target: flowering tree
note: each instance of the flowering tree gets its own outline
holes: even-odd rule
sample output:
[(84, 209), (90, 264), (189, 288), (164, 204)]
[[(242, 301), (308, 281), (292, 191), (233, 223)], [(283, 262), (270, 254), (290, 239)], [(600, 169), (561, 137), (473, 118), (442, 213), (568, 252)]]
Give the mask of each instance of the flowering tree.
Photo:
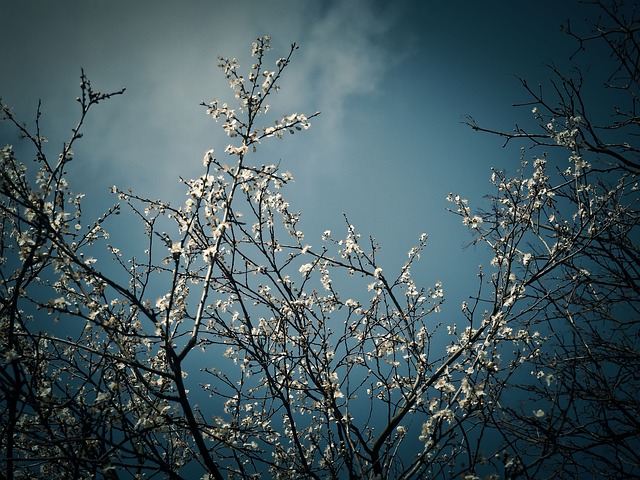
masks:
[[(96, 104), (122, 92), (104, 94), (94, 91), (88, 79), (82, 75), (81, 118), (59, 157), (51, 161), (44, 149), (37, 116), (34, 132), (21, 124), (7, 106), (3, 114), (35, 148), (35, 170), (18, 161), (11, 147), (3, 148), (1, 177), (2, 203), (2, 426), (3, 467), (9, 478), (162, 477), (247, 478), (268, 474), (277, 478), (416, 478), (473, 470), (475, 461), (470, 446), (474, 421), (492, 395), (489, 379), (498, 369), (494, 345), (515, 338), (505, 327), (501, 298), (478, 319), (474, 307), (466, 310), (469, 326), (449, 329), (449, 340), (436, 350), (432, 342), (438, 329), (429, 317), (437, 313), (443, 300), (442, 285), (422, 289), (412, 281), (411, 270), (426, 242), (424, 234), (398, 271), (383, 272), (376, 259), (377, 243), (365, 241), (347, 221), (343, 237), (325, 231), (320, 248), (310, 246), (297, 226), (301, 214), (292, 211), (281, 192), (292, 174), (258, 162), (259, 143), (309, 128), (311, 116), (296, 113), (279, 117), (270, 127), (259, 122), (269, 111), (268, 101), (297, 47), (275, 62), (275, 70), (266, 69), (270, 38), (264, 36), (252, 45), (253, 66), (246, 77), (239, 74), (237, 60), (221, 59), (220, 65), (238, 101), (236, 108), (214, 101), (204, 106), (234, 142), (225, 148), (226, 163), (205, 152), (202, 176), (184, 182), (187, 199), (180, 207), (113, 188), (119, 202), (90, 224), (82, 219), (81, 194), (72, 194), (65, 178), (87, 113)], [(109, 242), (108, 231), (124, 209), (137, 219), (148, 241), (145, 251), (129, 257)], [(473, 460), (463, 466), (456, 458), (463, 454)], [(336, 288), (349, 282), (348, 295)]]
[[(495, 254), (496, 274), (510, 292), (517, 292), (519, 302), (527, 306), (520, 322), (544, 333), (550, 339), (531, 363), (532, 381), (516, 381), (510, 389), (526, 401), (506, 403), (491, 421), (505, 440), (510, 474), (527, 478), (558, 477), (637, 478), (640, 474), (640, 432), (638, 396), (640, 389), (640, 275), (638, 174), (640, 166), (636, 137), (639, 123), (637, 112), (640, 83), (640, 23), (635, 10), (622, 2), (594, 2), (601, 13), (591, 32), (582, 35), (568, 24), (566, 31), (579, 41), (580, 51), (597, 42), (610, 49), (610, 60), (602, 65), (604, 91), (590, 92), (588, 79), (578, 70), (569, 76), (552, 67), (556, 79), (550, 94), (521, 83), (532, 99), (523, 105), (531, 108), (540, 129), (531, 131), (517, 127), (514, 132), (501, 132), (480, 127), (471, 118), (469, 124), (473, 129), (503, 136), (507, 142), (525, 140), (535, 149), (531, 165), (523, 149), (522, 168), (513, 178), (498, 170), (492, 174), (494, 208), (474, 218), (460, 200), (457, 211), (475, 229), (476, 241), (488, 244)], [(602, 113), (596, 99), (609, 98), (615, 109)]]
[[(344, 234), (326, 231), (315, 247), (299, 228), (300, 214), (292, 209), (282, 193), (293, 175), (275, 165), (260, 163), (260, 143), (307, 129), (317, 113), (278, 116), (270, 125), (262, 120), (272, 115), (268, 103), (297, 48), (296, 44), (270, 68), (268, 36), (252, 44), (253, 65), (244, 77), (235, 59), (219, 59), (237, 103), (212, 102), (203, 106), (232, 139), (220, 161), (211, 149), (204, 154), (202, 176), (184, 182), (186, 201), (178, 206), (112, 187), (118, 202), (95, 221), (82, 218), (82, 194), (72, 194), (66, 178), (86, 114), (99, 102), (124, 92), (101, 94), (81, 75), (81, 118), (57, 159), (47, 157), (37, 115), (33, 131), (22, 125), (6, 105), (2, 113), (34, 147), (35, 162), (27, 167), (8, 146), (3, 149), (0, 183), (2, 216), (1, 396), (2, 462), (8, 478), (261, 478), (477, 478), (481, 475), (530, 475), (549, 456), (534, 436), (567, 402), (534, 398), (535, 411), (520, 413), (503, 401), (505, 390), (520, 383), (517, 373), (535, 366), (545, 396), (561, 385), (560, 365), (544, 345), (566, 333), (551, 316), (567, 320), (576, 303), (564, 293), (576, 283), (565, 276), (572, 272), (585, 282), (577, 292), (587, 301), (588, 279), (601, 273), (587, 264), (600, 258), (586, 230), (592, 223), (603, 243), (623, 218), (633, 218), (633, 211), (609, 218), (610, 205), (632, 205), (634, 171), (620, 165), (597, 176), (603, 183), (624, 168), (623, 183), (610, 196), (594, 186), (584, 190), (594, 176), (577, 147), (586, 116), (555, 114), (545, 138), (576, 151), (571, 169), (558, 172), (563, 180), (554, 184), (544, 158), (535, 161), (532, 175), (524, 168), (514, 180), (495, 171), (496, 203), (493, 211), (474, 215), (460, 196), (449, 196), (463, 220), (495, 253), (490, 273), (479, 275), (479, 290), (452, 321), (438, 320), (444, 288), (417, 286), (410, 274), (427, 242), (424, 234), (396, 271), (379, 265), (375, 240), (367, 240), (346, 220)], [(109, 232), (122, 220), (139, 225), (147, 244), (143, 251), (130, 253), (110, 243)], [(576, 205), (589, 207), (590, 220), (570, 216)], [(539, 455), (525, 455), (520, 442), (539, 448)], [(572, 318), (598, 312), (593, 302)], [(488, 438), (497, 429), (505, 443)], [(579, 385), (580, 372), (565, 385)]]

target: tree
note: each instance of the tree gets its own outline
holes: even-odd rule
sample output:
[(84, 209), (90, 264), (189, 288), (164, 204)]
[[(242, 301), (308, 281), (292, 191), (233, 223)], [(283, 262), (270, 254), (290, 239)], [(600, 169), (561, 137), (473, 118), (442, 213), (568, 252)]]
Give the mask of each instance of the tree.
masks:
[[(529, 166), (523, 149), (523, 169), (513, 178), (498, 170), (493, 173), (493, 209), (482, 214), (475, 240), (490, 245), (502, 276), (514, 275), (513, 288), (522, 292), (522, 299), (529, 307), (522, 322), (545, 333), (549, 340), (531, 363), (535, 382), (523, 381), (509, 388), (521, 389), (526, 400), (522, 405), (506, 405), (491, 421), (505, 438), (512, 463), (524, 478), (638, 478), (640, 474), (640, 411), (637, 400), (640, 389), (640, 275), (638, 175), (640, 171), (639, 149), (635, 146), (639, 123), (637, 111), (640, 88), (640, 25), (634, 4), (593, 2), (601, 14), (589, 33), (583, 34), (567, 23), (565, 31), (580, 42), (576, 55), (588, 48), (607, 47), (611, 58), (590, 75), (577, 68), (568, 75), (551, 66), (555, 78), (549, 92), (521, 81), (531, 100), (518, 106), (530, 107), (539, 126), (536, 131), (518, 127), (512, 132), (502, 132), (481, 127), (470, 118), (469, 125), (476, 130), (499, 135), (508, 142), (524, 141), (534, 150), (533, 164)], [(597, 103), (603, 98), (615, 108), (606, 112)], [(461, 203), (457, 204), (466, 222), (474, 222)], [(594, 82), (604, 87), (592, 90)]]
[[(322, 248), (310, 248), (298, 226), (299, 214), (291, 210), (281, 191), (292, 174), (254, 160), (260, 142), (308, 128), (312, 115), (293, 114), (280, 117), (272, 127), (258, 123), (269, 110), (267, 99), (274, 91), (297, 46), (276, 61), (275, 71), (265, 70), (270, 38), (264, 36), (252, 45), (253, 65), (247, 77), (239, 75), (237, 60), (221, 59), (220, 65), (239, 103), (236, 109), (216, 101), (204, 106), (235, 142), (224, 149), (231, 163), (223, 163), (209, 150), (204, 157), (202, 176), (185, 182), (187, 201), (178, 207), (113, 188), (119, 202), (86, 228), (81, 222), (81, 195), (71, 194), (64, 175), (72, 166), (72, 149), (88, 111), (97, 103), (122, 93), (104, 94), (94, 91), (86, 75), (82, 75), (81, 119), (56, 162), (49, 160), (43, 148), (38, 119), (33, 134), (4, 106), (4, 114), (35, 147), (36, 172), (19, 162), (9, 146), (3, 150), (2, 179), (3, 327), (3, 447), (7, 477), (182, 477), (204, 474), (204, 478), (250, 478), (268, 473), (277, 478), (412, 478), (435, 475), (457, 468), (455, 458), (464, 452), (459, 439), (470, 435), (460, 426), (483, 408), (486, 393), (468, 380), (494, 371), (493, 352), (484, 346), (499, 341), (503, 324), (497, 321), (499, 305), (479, 323), (458, 334), (452, 330), (450, 345), (434, 353), (431, 342), (437, 330), (429, 316), (437, 314), (442, 300), (442, 285), (419, 289), (411, 278), (411, 269), (425, 243), (425, 234), (397, 272), (383, 272), (377, 262), (375, 241), (365, 242), (347, 221), (345, 238), (336, 238), (327, 230)], [(108, 229), (125, 205), (137, 218), (149, 239), (145, 253), (127, 258), (109, 242)], [(42, 328), (44, 311), (65, 328)], [(352, 282), (350, 299), (337, 291), (336, 284)], [(218, 352), (205, 360), (199, 351)], [(106, 261), (121, 268), (118, 273)]]
[[(517, 131), (515, 136), (576, 150), (570, 170), (562, 169), (552, 179), (544, 157), (536, 160), (531, 174), (525, 165), (515, 179), (495, 171), (495, 207), (475, 215), (459, 195), (449, 196), (467, 226), (494, 254), (489, 274), (480, 270), (478, 290), (450, 323), (437, 319), (443, 299), (442, 285), (419, 287), (410, 274), (428, 240), (423, 234), (397, 271), (380, 266), (375, 239), (365, 240), (346, 218), (344, 235), (325, 231), (320, 248), (307, 244), (296, 213), (283, 197), (291, 173), (260, 162), (260, 143), (307, 129), (315, 115), (285, 114), (269, 125), (262, 120), (272, 114), (268, 102), (297, 48), (296, 44), (269, 69), (269, 37), (252, 43), (253, 66), (244, 77), (235, 59), (219, 59), (238, 106), (216, 101), (202, 105), (232, 139), (220, 161), (211, 149), (204, 154), (202, 176), (185, 182), (186, 202), (178, 206), (112, 187), (118, 202), (93, 222), (82, 218), (83, 195), (72, 193), (66, 179), (87, 113), (98, 103), (124, 92), (98, 93), (82, 73), (79, 121), (57, 159), (52, 161), (43, 147), (38, 115), (31, 131), (3, 104), (3, 114), (34, 147), (34, 164), (21, 164), (10, 147), (4, 147), (0, 180), (2, 220), (1, 394), (2, 462), (7, 478), (276, 478), (468, 478), (550, 474), (549, 462), (568, 456), (563, 441), (552, 442), (551, 419), (585, 420), (569, 414), (583, 404), (575, 401), (588, 364), (581, 361), (584, 344), (567, 335), (562, 322), (571, 320), (585, 332), (593, 317), (616, 300), (629, 304), (628, 295), (606, 275), (634, 271), (630, 253), (625, 268), (617, 267), (615, 251), (597, 269), (590, 264), (603, 258), (596, 248), (634, 251), (634, 170), (623, 162), (602, 170), (585, 165), (579, 133), (588, 120), (558, 115), (542, 136)], [(129, 253), (109, 242), (109, 232), (123, 219), (129, 225), (136, 221), (147, 242), (144, 251)], [(574, 376), (567, 376), (554, 355), (560, 346), (573, 353)], [(530, 398), (523, 412), (507, 400), (519, 385)], [(523, 382), (521, 372), (533, 369), (540, 378)], [(582, 285), (571, 298), (564, 294), (574, 285)], [(601, 353), (621, 342), (610, 338)], [(624, 472), (637, 472), (637, 462), (626, 465)], [(599, 450), (582, 444), (585, 456)], [(560, 471), (570, 475), (578, 461)], [(562, 428), (563, 439), (575, 434)], [(555, 127), (566, 119), (567, 129)]]

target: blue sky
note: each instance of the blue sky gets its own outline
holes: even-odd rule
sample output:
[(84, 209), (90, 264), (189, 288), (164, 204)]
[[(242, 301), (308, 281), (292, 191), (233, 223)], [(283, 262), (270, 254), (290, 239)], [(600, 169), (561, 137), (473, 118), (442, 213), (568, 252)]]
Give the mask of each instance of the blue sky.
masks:
[[(323, 112), (307, 133), (264, 145), (262, 163), (282, 161), (283, 169), (292, 171), (297, 181), (285, 192), (293, 208), (302, 211), (306, 242), (316, 246), (324, 229), (342, 231), (343, 211), (362, 234), (375, 236), (383, 246), (383, 257), (389, 268), (401, 265), (422, 231), (429, 234), (430, 243), (414, 273), (424, 286), (442, 280), (448, 302), (444, 315), (458, 316), (460, 302), (475, 290), (477, 264), (484, 259), (481, 252), (461, 248), (470, 238), (456, 217), (446, 212), (446, 195), (453, 190), (477, 204), (489, 190), (490, 167), (516, 170), (520, 161), (518, 148), (501, 149), (501, 140), (473, 132), (460, 122), (469, 113), (487, 126), (508, 129), (531, 120), (526, 109), (513, 109), (510, 104), (527, 99), (515, 76), (526, 77), (534, 84), (549, 78), (544, 64), (553, 61), (561, 65), (576, 46), (559, 28), (569, 18), (578, 23), (591, 10), (574, 0), (510, 1), (292, 1), (98, 1), (2, 1), (0, 97), (25, 121), (33, 121), (38, 98), (43, 99), (43, 127), (52, 155), (59, 150), (77, 117), (80, 67), (84, 68), (95, 88), (105, 92), (127, 86), (126, 94), (98, 106), (90, 117), (71, 172), (73, 190), (87, 192), (85, 212), (95, 213), (88, 205), (94, 203), (98, 210), (115, 201), (106, 194), (109, 186), (131, 187), (139, 194), (181, 201), (185, 197), (177, 175), (190, 178), (200, 173), (202, 153), (212, 147), (221, 155), (228, 141), (198, 104), (215, 98), (233, 100), (217, 65), (216, 55), (235, 57), (249, 69), (251, 43), (258, 35), (271, 34), (275, 55), (284, 54), (293, 40), (301, 45), (272, 104), (275, 114)], [(19, 154), (26, 152), (12, 131), (0, 123), (0, 144), (13, 144)]]

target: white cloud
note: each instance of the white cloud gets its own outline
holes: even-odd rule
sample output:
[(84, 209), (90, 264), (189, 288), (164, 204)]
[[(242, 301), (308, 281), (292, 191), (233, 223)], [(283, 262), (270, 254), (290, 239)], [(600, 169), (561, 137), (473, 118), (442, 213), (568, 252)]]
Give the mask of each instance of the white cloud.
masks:
[[(311, 23), (309, 31), (300, 38), (301, 51), (295, 65), (291, 80), (297, 95), (312, 101), (323, 114), (322, 123), (328, 125), (333, 134), (331, 138), (340, 138), (339, 132), (344, 125), (346, 101), (354, 95), (368, 94), (375, 91), (381, 80), (393, 66), (393, 54), (390, 43), (385, 41), (385, 33), (391, 28), (397, 17), (397, 10), (394, 14), (375, 8), (374, 2), (360, 1), (332, 2), (330, 6), (323, 11), (310, 12), (315, 18)], [(291, 101), (300, 103), (300, 99), (294, 97)]]

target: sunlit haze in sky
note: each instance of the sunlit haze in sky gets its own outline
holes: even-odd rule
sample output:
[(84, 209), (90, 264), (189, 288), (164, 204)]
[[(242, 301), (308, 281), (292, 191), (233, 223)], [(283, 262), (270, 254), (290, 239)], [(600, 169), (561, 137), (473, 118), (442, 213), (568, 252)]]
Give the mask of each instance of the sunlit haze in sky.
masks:
[[(533, 84), (548, 80), (547, 62), (563, 65), (578, 45), (559, 29), (570, 17), (575, 24), (591, 14), (590, 8), (574, 0), (506, 1), (295, 1), (291, 0), (259, 1), (1, 1), (2, 22), (0, 94), (24, 122), (33, 122), (38, 99), (42, 99), (43, 127), (51, 154), (59, 150), (77, 119), (80, 69), (84, 68), (94, 87), (104, 92), (126, 87), (126, 94), (98, 106), (90, 115), (70, 173), (72, 190), (87, 192), (84, 211), (94, 215), (116, 200), (107, 192), (112, 184), (155, 198), (165, 198), (182, 204), (185, 192), (177, 177), (193, 178), (201, 173), (203, 152), (213, 147), (220, 158), (228, 140), (199, 104), (216, 98), (232, 102), (233, 96), (216, 64), (218, 55), (238, 58), (243, 72), (251, 66), (250, 45), (257, 36), (271, 35), (275, 59), (287, 52), (291, 41), (300, 45), (277, 96), (270, 101), (275, 115), (322, 112), (308, 132), (265, 143), (257, 163), (277, 163), (294, 174), (295, 181), (284, 193), (294, 210), (302, 211), (306, 243), (319, 244), (323, 230), (344, 231), (343, 212), (364, 236), (373, 235), (383, 247), (384, 268), (399, 268), (422, 231), (429, 234), (429, 245), (413, 274), (425, 286), (442, 280), (447, 300), (443, 315), (458, 315), (460, 302), (474, 293), (478, 264), (486, 261), (483, 249), (462, 248), (471, 239), (457, 217), (447, 212), (446, 194), (454, 191), (479, 206), (490, 189), (490, 167), (514, 171), (520, 162), (518, 146), (503, 148), (500, 139), (477, 133), (461, 123), (467, 113), (486, 126), (504, 130), (532, 121), (529, 109), (510, 106), (527, 100), (517, 77), (526, 77)], [(11, 144), (26, 162), (31, 156), (7, 124), (0, 124), (0, 144)], [(114, 233), (117, 240), (127, 243), (127, 231)]]

